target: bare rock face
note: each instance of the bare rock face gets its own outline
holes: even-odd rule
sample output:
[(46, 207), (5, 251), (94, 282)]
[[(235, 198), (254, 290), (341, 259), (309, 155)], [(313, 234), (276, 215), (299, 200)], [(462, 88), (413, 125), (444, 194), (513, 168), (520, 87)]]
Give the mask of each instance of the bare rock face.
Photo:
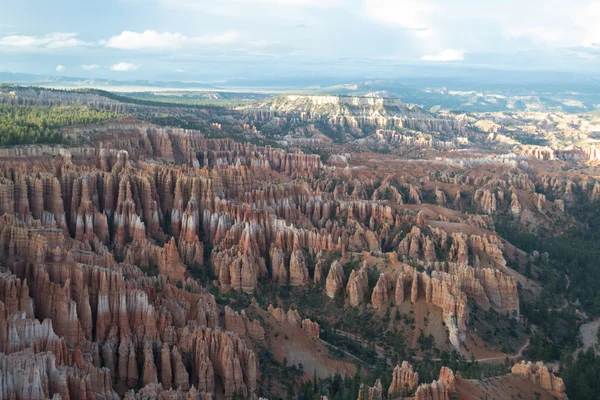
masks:
[(419, 374), (413, 370), (412, 366), (407, 361), (403, 361), (401, 366), (396, 364), (393, 374), (392, 381), (388, 390), (388, 397), (393, 398), (406, 395), (406, 394), (411, 393), (417, 388), (419, 379)]
[(421, 250), (423, 240), (423, 236), (419, 227), (414, 226), (411, 230), (406, 236), (400, 243), (398, 247), (398, 254), (409, 258), (418, 259), (422, 253)]
[(497, 203), (496, 194), (488, 190), (489, 189), (484, 190), (478, 189), (474, 195), (474, 199), (479, 205), (482, 211), (488, 214), (494, 214), (497, 209)]
[[(0, 149), (0, 273), (0, 383), (0, 399), (119, 399), (208, 399), (208, 392), (229, 400), (235, 391), (241, 399), (255, 396), (259, 368), (252, 346), (264, 341), (265, 331), (258, 320), (251, 321), (243, 310), (224, 309), (224, 315), (195, 273), (211, 268), (221, 289), (253, 292), (260, 280), (268, 278), (267, 259), (275, 282), (300, 286), (309, 282), (308, 262), (321, 252), (340, 251), (348, 246), (349, 229), (333, 222), (333, 212), (356, 222), (363, 248), (381, 249), (381, 239), (375, 229), (395, 221), (390, 206), (366, 200), (366, 193), (374, 184), (356, 182), (339, 192), (340, 201), (310, 183), (323, 166), (319, 156), (234, 142), (230, 139), (207, 140), (199, 131), (156, 127), (128, 118), (94, 126), (98, 133), (85, 147), (71, 147), (68, 151), (52, 146), (14, 150)], [(301, 318), (296, 310), (281, 311), (277, 319), (303, 329), (311, 338), (318, 338), (319, 324)], [(337, 296), (344, 290), (344, 271), (340, 265), (334, 283)], [(269, 180), (273, 172), (290, 178), (288, 184)], [(115, 103), (94, 105), (124, 111), (130, 106)], [(315, 273), (316, 283), (327, 276)]]
[(163, 388), (162, 384), (149, 384), (140, 389), (137, 393), (132, 390), (125, 394), (124, 399), (129, 400), (144, 400), (157, 399), (164, 400), (168, 399), (177, 400), (209, 400), (213, 398), (212, 394), (199, 391), (194, 387), (193, 387), (187, 391), (180, 389), (176, 390)]
[(290, 309), (286, 312), (280, 307), (275, 308), (270, 304), (267, 310), (278, 322), (282, 324), (284, 323), (288, 323), (297, 327), (302, 327), (302, 320), (297, 310)]
[(306, 319), (302, 320), (302, 328), (310, 338), (318, 339), (320, 334), (320, 327), (318, 323), (314, 322), (309, 319)]
[(267, 309), (267, 312), (273, 316), (279, 323), (283, 323), (287, 322), (287, 315), (283, 308), (278, 307), (276, 308), (272, 306), (274, 305), (269, 305)]
[(444, 191), (438, 187), (436, 187), (435, 192), (436, 199), (436, 203), (439, 205), (445, 205), (447, 202), (447, 197)]
[(287, 284), (288, 280), (288, 271), (285, 264), (285, 254), (281, 248), (273, 245), (271, 245), (270, 253), (271, 263), (271, 276), (273, 281), (282, 284)]
[(92, 366), (88, 368), (88, 372), (80, 370), (75, 367), (63, 367), (57, 368), (55, 356), (49, 352), (34, 353), (31, 349), (0, 357), (0, 379), (4, 383), (0, 388), (0, 397), (8, 399), (14, 398), (23, 399), (35, 399), (60, 398), (64, 399), (75, 398), (91, 398), (118, 399), (118, 395), (113, 390), (111, 386), (110, 370), (97, 368)]
[(424, 249), (424, 258), (425, 260), (430, 262), (435, 261), (437, 261), (437, 257), (434, 243), (432, 238), (428, 236), (425, 238)]
[(468, 238), (465, 234), (459, 233), (453, 233), (451, 236), (453, 241), (452, 245), (449, 251), (450, 259), (456, 262), (461, 265), (469, 265), (469, 247), (467, 242)]
[(457, 348), (460, 346), (460, 342), (464, 341), (466, 336), (466, 326), (469, 311), (467, 295), (462, 291), (459, 283), (450, 275), (444, 272), (434, 271), (431, 277), (425, 273), (421, 273), (406, 265), (396, 284), (395, 300), (399, 305), (398, 300), (407, 296), (399, 296), (405, 292), (405, 287), (410, 287), (410, 302), (415, 303), (421, 299), (419, 295), (424, 293), (424, 300), (437, 306), (442, 308), (444, 321), (448, 330), (450, 342)]
[(441, 380), (432, 382), (431, 384), (422, 384), (416, 389), (414, 400), (448, 400), (450, 399), (448, 391), (443, 381)]
[(291, 253), (290, 264), (290, 286), (302, 286), (306, 285), (309, 281), (309, 273), (307, 268), (307, 264), (303, 253), (301, 249), (296, 249)]
[(198, 388), (204, 391), (213, 392), (215, 387), (215, 377), (219, 377), (223, 383), (226, 397), (230, 398), (234, 392), (241, 393), (244, 397), (256, 390), (257, 362), (254, 354), (238, 336), (230, 332), (208, 330), (195, 330), (191, 336), (189, 343), (180, 340), (179, 347), (182, 351), (192, 351), (192, 366), (197, 373)]
[(301, 326), (302, 320), (298, 311), (293, 309), (289, 309), (286, 315), (287, 322), (294, 326), (299, 327)]
[(404, 301), (405, 297), (405, 285), (408, 280), (405, 274), (402, 270), (398, 275), (398, 277), (395, 284), (394, 297), (394, 304), (399, 305)]
[(452, 393), (456, 392), (456, 379), (453, 371), (449, 368), (444, 366), (440, 370), (440, 374), (439, 379), (444, 382), (445, 385), (448, 391), (448, 392)]
[(535, 204), (538, 211), (542, 212), (544, 211), (544, 207), (547, 201), (546, 196), (543, 194), (539, 193), (537, 194), (536, 195), (536, 200)]
[(148, 341), (144, 346), (144, 361), (142, 371), (142, 381), (144, 385), (146, 385), (154, 383), (158, 383), (157, 373), (153, 355), (152, 346)]
[(560, 199), (556, 199), (558, 200), (555, 200), (554, 205), (559, 212), (563, 214), (565, 213), (565, 204), (564, 200)]
[(250, 321), (243, 309), (240, 314), (227, 306), (225, 306), (225, 328), (230, 331), (237, 333), (242, 338), (248, 336), (254, 340), (260, 342), (264, 341), (264, 334), (265, 332), (258, 320)]
[(359, 390), (357, 400), (382, 400), (383, 396), (383, 388), (380, 380), (378, 379), (373, 387), (369, 387), (364, 384), (361, 384)]
[(226, 330), (230, 331), (235, 332), (241, 337), (245, 337), (247, 332), (246, 327), (248, 319), (245, 314), (240, 314), (232, 309), (228, 306), (225, 306), (225, 326)]
[(392, 284), (391, 280), (386, 273), (382, 273), (379, 278), (373, 290), (371, 301), (372, 305), (376, 308), (382, 308), (387, 305), (390, 299), (390, 293), (392, 288)]
[(258, 320), (254, 320), (248, 324), (246, 329), (250, 338), (259, 343), (264, 342), (265, 338), (265, 331)]
[(422, 258), (425, 260), (430, 262), (437, 261), (437, 257), (434, 240), (429, 236), (424, 235), (418, 226), (414, 226), (406, 236), (400, 243), (398, 247), (398, 255), (414, 259), (418, 259)]
[(170, 356), (171, 360), (172, 380), (174, 388), (184, 390), (189, 390), (190, 386), (189, 381), (189, 375), (183, 363), (181, 355), (176, 346), (172, 348)]
[(595, 201), (599, 199), (600, 199), (600, 183), (596, 182), (594, 185), (591, 195), (591, 199)]
[(184, 281), (185, 267), (181, 261), (179, 256), (179, 252), (174, 238), (172, 238), (165, 246), (162, 253), (164, 253), (160, 256), (159, 269), (161, 273), (176, 282)]
[(368, 277), (367, 273), (363, 268), (358, 270), (353, 270), (350, 275), (346, 289), (346, 291), (350, 305), (357, 307), (363, 304), (365, 298), (369, 291), (368, 281)]
[(25, 313), (26, 318), (34, 318), (34, 303), (29, 294), (29, 287), (25, 279), (22, 283), (20, 279), (14, 279), (8, 274), (3, 274), (4, 276), (0, 273), (1, 278), (0, 279), (0, 301), (3, 302), (6, 309), (9, 315), (21, 311)]
[[(230, 286), (237, 290), (241, 290), (248, 293), (252, 293), (256, 287), (258, 279), (267, 275), (267, 271), (264, 259), (261, 256), (257, 241), (258, 230), (256, 225), (246, 224), (242, 232), (238, 243), (227, 249), (214, 254), (212, 259), (213, 269), (215, 273), (219, 278), (219, 282), (225, 286)], [(227, 237), (222, 241), (227, 243)]]
[(517, 195), (514, 193), (512, 193), (511, 198), (511, 213), (516, 216), (520, 216), (522, 208)]
[(422, 202), (422, 195), (420, 189), (416, 186), (410, 185), (409, 188), (409, 200), (415, 204), (421, 204)]
[[(543, 179), (515, 172), (520, 164), (513, 159), (485, 160), (480, 171), (468, 170), (476, 161), (465, 159), (415, 162), (387, 175), (362, 168), (324, 168), (319, 156), (221, 139), (207, 139), (198, 131), (155, 127), (129, 118), (100, 125), (85, 147), (72, 146), (68, 152), (51, 146), (0, 150), (0, 383), (0, 399), (194, 399), (255, 397), (259, 375), (256, 348), (265, 341), (265, 329), (232, 293), (229, 305), (219, 305), (205, 286), (252, 293), (268, 280), (275, 284), (301, 287), (310, 283), (309, 268), (316, 260), (313, 283), (324, 286), (329, 298), (348, 298), (348, 306), (365, 307), (370, 302), (379, 318), (390, 304), (425, 302), (440, 309), (451, 343), (458, 348), (466, 338), (470, 304), (516, 317), (520, 313), (516, 280), (505, 273), (505, 243), (494, 231), (490, 215), (469, 215), (471, 190), (482, 213), (513, 212), (532, 201), (550, 218), (559, 218), (563, 202), (545, 200), (534, 193), (538, 187), (571, 205), (579, 191), (600, 199), (600, 183), (549, 177)], [(418, 375), (405, 363), (395, 368), (390, 393), (417, 390), (417, 398), (441, 398), (455, 388), (452, 371), (442, 369), (439, 380), (418, 390)], [(422, 111), (408, 110), (410, 117), (394, 119), (386, 116), (340, 117), (352, 130), (363, 123), (448, 132), (454, 122), (413, 119)], [(269, 321), (305, 335), (317, 344), (320, 324), (301, 317), (296, 310), (268, 307)], [(417, 139), (380, 129), (376, 139), (391, 144), (454, 149), (454, 143), (433, 139)], [(383, 271), (371, 293), (366, 266), (347, 277), (341, 262), (359, 253)], [(265, 110), (231, 117), (232, 124), (250, 134), (254, 120), (290, 121)], [(541, 368), (530, 367), (527, 375), (559, 393), (561, 384)], [(138, 109), (118, 102), (103, 104), (85, 94), (77, 94), (97, 107), (125, 111)], [(361, 399), (378, 400), (384, 396), (381, 384), (361, 388)], [(399, 258), (425, 267), (425, 273), (398, 263)], [(437, 170), (438, 163), (459, 167), (462, 172)], [(298, 111), (293, 121), (315, 117)], [(302, 139), (318, 142), (322, 136), (315, 127), (316, 136)], [(379, 101), (355, 98), (356, 104)], [(325, 265), (334, 256), (341, 260)], [(487, 169), (488, 161), (498, 172)], [(330, 101), (320, 96), (314, 102)]]
[(313, 282), (317, 284), (321, 283), (326, 266), (326, 260), (323, 258), (319, 258), (315, 266)]
[(326, 281), (326, 290), (327, 296), (333, 299), (343, 290), (344, 286), (344, 273), (343, 268), (340, 262), (336, 260), (331, 265)]
[(171, 354), (167, 343), (163, 343), (163, 347), (161, 348), (160, 359), (160, 382), (162, 386), (166, 389), (172, 388), (172, 381), (173, 375), (171, 363)]
[(515, 315), (519, 315), (519, 301), (517, 284), (514, 278), (504, 274), (498, 270), (486, 269), (475, 272), (475, 274), (481, 282), (486, 294), (489, 299), (490, 305), (499, 312), (504, 314)]
[(514, 365), (511, 370), (512, 373), (522, 375), (535, 384), (539, 385), (555, 397), (559, 399), (564, 400), (567, 398), (566, 393), (566, 389), (562, 378), (556, 376), (552, 373), (549, 370), (542, 362), (532, 363), (524, 360), (519, 363)]

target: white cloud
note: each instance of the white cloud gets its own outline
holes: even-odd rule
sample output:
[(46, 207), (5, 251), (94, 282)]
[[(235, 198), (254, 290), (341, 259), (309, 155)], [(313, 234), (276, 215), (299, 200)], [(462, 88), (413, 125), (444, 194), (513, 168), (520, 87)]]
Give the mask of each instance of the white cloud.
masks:
[(255, 2), (265, 3), (280, 4), (286, 5), (305, 6), (319, 6), (317, 7), (332, 6), (338, 5), (341, 3), (337, 0), (255, 0)]
[(92, 70), (100, 68), (101, 67), (97, 64), (84, 64), (80, 67), (84, 70)]
[(89, 45), (89, 44), (76, 38), (78, 33), (65, 33), (57, 32), (41, 36), (11, 35), (0, 37), (0, 47), (16, 49), (22, 48), (54, 49), (52, 50), (67, 48), (71, 48)]
[(462, 50), (451, 49), (447, 49), (436, 55), (428, 55), (421, 57), (421, 60), (428, 61), (460, 61), (464, 59), (464, 51)]
[(240, 35), (237, 31), (230, 30), (221, 34), (213, 35), (205, 35), (193, 38), (190, 40), (194, 43), (197, 43), (201, 45), (217, 45), (230, 44), (235, 42), (239, 39)]
[(597, 47), (600, 43), (600, 24), (597, 23), (600, 19), (600, 1), (596, 1), (589, 4), (585, 11), (585, 16), (586, 22), (584, 26), (584, 33), (583, 38), (582, 45), (588, 47)]
[[(479, 23), (481, 33), (488, 33), (496, 27), (503, 38), (510, 39), (524, 39), (534, 42), (534, 46), (541, 45), (553, 48), (576, 46), (588, 46), (596, 42), (600, 42), (600, 0), (572, 0), (568, 2), (561, 0), (504, 0), (492, 2), (479, 2), (475, 5), (469, 1), (461, 1), (447, 6), (439, 15), (444, 17), (444, 22), (453, 21), (448, 32), (451, 35), (465, 34), (462, 25), (472, 26), (471, 22)], [(482, 42), (483, 46), (493, 47), (496, 43)]]
[(137, 70), (139, 67), (139, 65), (137, 65), (130, 63), (125, 62), (122, 62), (115, 64), (110, 67), (110, 70), (118, 72), (129, 72)]
[(57, 65), (56, 70), (58, 72), (64, 72), (65, 70), (66, 69), (64, 65)]
[(433, 36), (433, 28), (429, 22), (429, 15), (437, 11), (437, 7), (428, 0), (365, 0), (365, 8), (368, 15), (375, 20), (383, 23), (397, 25), (403, 28), (415, 31), (417, 35), (424, 35), (428, 37)]
[(207, 4), (201, 1), (195, 0), (158, 0), (164, 8), (182, 8), (201, 9), (204, 11), (211, 11), (211, 6), (218, 5), (216, 6), (227, 7), (248, 6), (252, 7), (264, 5), (279, 6), (292, 6), (313, 7), (317, 7), (321, 8), (338, 6), (342, 4), (344, 0), (220, 0), (218, 4), (211, 2)]
[(430, 61), (444, 60), (449, 57), (453, 60), (460, 55), (449, 53), (445, 55), (435, 53), (440, 49), (450, 49), (463, 48), (470, 52), (482, 52), (486, 53), (537, 50), (542, 46), (552, 54), (570, 47), (597, 47), (600, 43), (600, 0), (572, 0), (568, 2), (561, 0), (513, 0), (491, 1), (461, 0), (450, 1), (438, 0), (363, 0), (364, 15), (376, 23), (410, 31), (413, 37), (420, 39), (419, 44)]
[(230, 44), (238, 41), (240, 36), (238, 32), (232, 30), (219, 34), (215, 34), (192, 37), (188, 37), (179, 33), (172, 33), (168, 32), (160, 33), (153, 30), (147, 30), (141, 33), (126, 31), (105, 41), (101, 41), (100, 44), (110, 48), (130, 50), (160, 50), (177, 49), (186, 46), (206, 46)]
[(507, 26), (505, 29), (505, 34), (509, 37), (519, 38), (522, 37), (528, 37), (536, 41), (543, 42), (548, 42), (552, 43), (560, 40), (564, 37), (564, 33), (560, 27), (550, 26)]
[(160, 49), (179, 48), (189, 39), (179, 33), (173, 33), (167, 32), (161, 33), (151, 30), (147, 30), (142, 33), (138, 33), (129, 31), (124, 31), (119, 35), (112, 37), (108, 41), (101, 43), (108, 47), (113, 48), (133, 50), (142, 49)]

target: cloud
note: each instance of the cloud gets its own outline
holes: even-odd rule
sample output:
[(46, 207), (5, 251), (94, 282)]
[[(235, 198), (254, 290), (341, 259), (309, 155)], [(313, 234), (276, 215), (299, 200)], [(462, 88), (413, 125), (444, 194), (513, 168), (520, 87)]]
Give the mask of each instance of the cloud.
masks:
[(66, 69), (64, 65), (57, 65), (56, 70), (58, 72), (64, 72), (65, 70)]
[(128, 31), (124, 31), (120, 34), (111, 38), (107, 42), (102, 42), (106, 47), (131, 50), (146, 49), (152, 49), (157, 50), (161, 49), (178, 48), (188, 41), (188, 38), (178, 33), (173, 33), (167, 32), (161, 33), (151, 30), (146, 30), (145, 32), (139, 33)]
[(101, 67), (97, 64), (84, 64), (80, 67), (84, 70), (92, 70), (100, 68)]
[[(435, 53), (441, 49), (467, 49), (468, 53), (481, 52), (493, 53), (502, 52), (514, 52), (539, 50), (542, 45), (550, 54), (563, 53), (565, 48), (578, 46), (593, 47), (600, 42), (600, 0), (571, 0), (568, 4), (562, 0), (507, 0), (486, 2), (471, 0), (444, 1), (440, 0), (362, 0), (364, 15), (373, 22), (392, 28), (408, 30), (414, 38), (420, 39), (419, 44), (430, 61), (441, 61), (449, 58)], [(449, 57), (454, 61), (455, 55), (448, 53)]]
[(235, 42), (239, 40), (240, 34), (236, 31), (231, 30), (221, 34), (213, 35), (207, 35), (196, 37), (191, 39), (191, 42), (196, 43), (202, 45), (217, 45), (230, 44)]
[(152, 30), (147, 30), (141, 33), (126, 31), (105, 41), (101, 41), (100, 44), (106, 47), (128, 50), (159, 50), (178, 49), (187, 46), (201, 46), (220, 45), (233, 43), (238, 40), (240, 35), (237, 31), (229, 31), (219, 34), (198, 36), (196, 37), (188, 37), (179, 33), (166, 32), (162, 33)]
[(110, 70), (118, 72), (131, 72), (136, 70), (140, 67), (137, 65), (130, 63), (125, 62), (121, 62), (116, 64), (115, 64), (110, 67)]
[(367, 15), (378, 22), (399, 26), (406, 29), (414, 31), (418, 35), (424, 36), (429, 36), (433, 35), (433, 27), (430, 25), (428, 17), (437, 10), (436, 6), (428, 0), (365, 0), (364, 4)]
[(464, 58), (464, 51), (462, 50), (451, 49), (447, 49), (436, 55), (428, 55), (421, 57), (421, 60), (426, 61), (442, 61), (440, 62), (449, 61), (462, 61)]
[[(587, 46), (600, 40), (600, 0), (572, 0), (568, 2), (561, 0), (504, 0), (491, 2), (480, 2), (476, 4), (470, 1), (461, 1), (446, 7), (439, 15), (444, 17), (444, 22), (452, 21), (447, 32), (452, 35), (456, 35), (458, 31), (464, 34), (463, 26), (469, 26), (472, 36), (480, 36), (473, 32), (474, 23), (481, 26), (477, 29), (482, 33), (488, 33), (495, 28), (500, 32), (500, 36), (511, 41), (513, 45), (519, 40), (526, 42), (535, 50), (540, 44), (554, 49), (573, 46)], [(491, 47), (497, 45), (483, 42), (482, 46)]]
[(528, 37), (536, 41), (543, 42), (550, 42), (550, 43), (559, 41), (564, 35), (562, 29), (558, 27), (536, 26), (507, 26), (505, 29), (505, 34), (511, 38), (517, 38)]
[[(265, 3), (286, 5), (303, 6), (316, 6), (320, 7), (331, 6), (335, 6), (340, 4), (340, 1), (336, 0), (253, 0), (256, 3)], [(252, 0), (246, 0), (251, 2)], [(241, 0), (236, 0), (239, 2)]]
[[(320, 8), (340, 6), (344, 0), (220, 0), (218, 5), (227, 7), (232, 6), (249, 6), (251, 7), (268, 5), (273, 6), (316, 7)], [(158, 0), (163, 7), (168, 8), (186, 8), (201, 9), (204, 11), (211, 11), (211, 1), (206, 3), (198, 0)]]
[(89, 45), (89, 43), (77, 39), (78, 33), (67, 33), (57, 32), (41, 36), (11, 35), (0, 37), (0, 48), (23, 49), (50, 49), (54, 50), (68, 48), (80, 47)]

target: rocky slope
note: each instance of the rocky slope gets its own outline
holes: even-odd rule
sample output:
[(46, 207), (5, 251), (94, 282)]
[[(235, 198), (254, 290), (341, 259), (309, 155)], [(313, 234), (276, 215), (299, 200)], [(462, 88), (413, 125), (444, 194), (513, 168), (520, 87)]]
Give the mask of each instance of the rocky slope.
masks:
[[(69, 135), (86, 137), (86, 144), (68, 147), (36, 146), (0, 149), (0, 361), (2, 398), (52, 399), (175, 398), (252, 398), (270, 393), (269, 367), (305, 369), (292, 388), (314, 372), (321, 379), (341, 370), (351, 374), (357, 370), (348, 360), (363, 362), (363, 354), (356, 355), (325, 341), (332, 338), (332, 325), (341, 324), (346, 315), (371, 316), (371, 323), (385, 335), (400, 335), (417, 355), (416, 332), (435, 333), (437, 349), (470, 355), (474, 342), (486, 342), (474, 322), (483, 311), (506, 323), (522, 322), (520, 295), (536, 296), (537, 264), (548, 261), (548, 255), (522, 251), (501, 237), (494, 227), (499, 218), (510, 218), (523, 226), (550, 229), (573, 222), (568, 212), (578, 199), (600, 200), (600, 184), (592, 175), (563, 173), (559, 167), (540, 174), (534, 169), (551, 157), (542, 152), (506, 156), (456, 151), (461, 140), (415, 139), (387, 129), (391, 126), (449, 135), (467, 126), (459, 119), (445, 119), (391, 100), (290, 96), (230, 118), (247, 132), (253, 121), (281, 118), (316, 121), (355, 127), (380, 126), (375, 142), (419, 148), (423, 158), (402, 159), (339, 147), (345, 166), (325, 162), (319, 155), (226, 139), (209, 139), (201, 131), (160, 127), (131, 118), (67, 130)], [(444, 368), (435, 382), (421, 382), (413, 366), (403, 363), (395, 367), (389, 387), (365, 385), (359, 390), (360, 399), (380, 399), (391, 394), (414, 394), (417, 399), (448, 398), (473, 384)], [(559, 398), (565, 394), (563, 382), (539, 364), (516, 364), (512, 374)], [(64, 97), (36, 99), (30, 95), (9, 100), (17, 104), (64, 102)], [(122, 107), (122, 103), (102, 103), (95, 96), (85, 95), (68, 98), (102, 107)], [(484, 346), (499, 358), (507, 353), (499, 345)], [(419, 331), (407, 332), (412, 323)]]

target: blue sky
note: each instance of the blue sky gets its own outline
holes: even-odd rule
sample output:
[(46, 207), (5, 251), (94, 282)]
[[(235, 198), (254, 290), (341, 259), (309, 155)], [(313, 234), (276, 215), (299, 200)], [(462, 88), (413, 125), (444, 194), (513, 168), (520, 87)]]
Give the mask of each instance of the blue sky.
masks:
[(220, 81), (224, 79), (253, 77), (260, 78), (296, 76), (394, 77), (401, 66), (437, 66), (459, 68), (489, 68), (507, 70), (555, 70), (596, 74), (600, 69), (600, 0), (362, 0), (119, 0), (97, 1), (65, 0), (43, 1), (13, 1), (3, 0), (0, 16), (0, 71), (87, 77)]

